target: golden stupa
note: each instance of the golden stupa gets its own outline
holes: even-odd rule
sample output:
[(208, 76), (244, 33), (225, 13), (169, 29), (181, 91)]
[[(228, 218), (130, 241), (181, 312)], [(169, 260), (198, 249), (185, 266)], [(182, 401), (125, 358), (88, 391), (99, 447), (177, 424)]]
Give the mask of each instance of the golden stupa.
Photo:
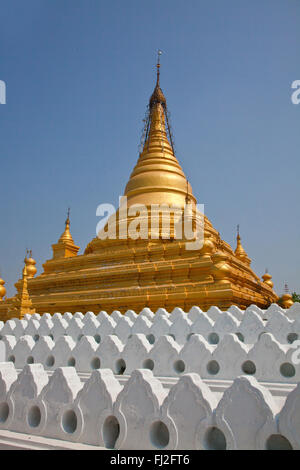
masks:
[[(120, 226), (128, 225), (133, 220), (134, 208), (138, 204), (149, 208), (153, 204), (184, 208), (188, 202), (191, 208), (190, 215), (193, 224), (197, 220), (196, 201), (189, 183), (175, 155), (169, 124), (166, 100), (159, 83), (161, 64), (157, 63), (157, 82), (149, 103), (142, 150), (125, 189), (124, 195), (127, 199), (128, 213), (118, 209), (115, 219), (118, 223), (115, 238), (104, 237), (110, 222), (87, 246), (83, 254), (78, 255), (79, 247), (75, 245), (71, 235), (69, 213), (65, 225), (65, 230), (56, 244), (52, 245), (53, 257), (43, 265), (44, 271), (35, 278), (35, 262), (31, 257), (25, 260), (26, 273), (16, 284), (18, 292), (16, 297), (1, 301), (0, 291), (0, 320), (23, 315), (24, 307), (17, 310), (25, 288), (25, 298), (28, 290), (31, 303), (28, 307), (28, 312), (81, 312), (105, 310), (110, 313), (115, 309), (125, 313), (129, 308), (138, 312), (146, 306), (154, 311), (161, 306), (170, 311), (177, 306), (187, 311), (194, 305), (206, 310), (215, 305), (224, 310), (235, 304), (243, 309), (253, 303), (264, 309), (278, 299), (269, 274), (261, 281), (250, 267), (251, 261), (243, 247), (238, 233), (236, 251), (222, 239), (207, 217), (203, 218), (203, 243), (199, 249), (187, 250), (185, 235), (180, 240), (174, 236), (174, 227), (166, 234), (159, 214), (149, 221), (149, 215), (140, 213), (139, 222), (145, 229), (139, 238), (124, 236), (120, 233)], [(154, 236), (149, 237), (149, 226), (154, 227)]]

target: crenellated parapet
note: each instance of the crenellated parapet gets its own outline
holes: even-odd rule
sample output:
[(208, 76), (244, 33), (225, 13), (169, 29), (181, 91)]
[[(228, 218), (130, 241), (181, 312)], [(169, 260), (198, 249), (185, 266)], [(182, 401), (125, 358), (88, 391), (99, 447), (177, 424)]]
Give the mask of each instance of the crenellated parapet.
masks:
[[(25, 434), (34, 442), (34, 436), (46, 438), (43, 442), (50, 446), (53, 438), (66, 442), (83, 443), (98, 448), (128, 450), (133, 449), (186, 450), (299, 450), (300, 434), (299, 421), (296, 417), (300, 398), (299, 384), (294, 390), (287, 390), (284, 398), (278, 401), (278, 391), (260, 383), (255, 378), (243, 375), (223, 385), (204, 381), (198, 373), (186, 373), (172, 383), (156, 377), (148, 369), (136, 369), (122, 381), (108, 369), (95, 370), (87, 377), (82, 376), (72, 367), (59, 367), (49, 376), (41, 364), (26, 365), (18, 374), (12, 363), (1, 363), (0, 368), (0, 433), (7, 430), (5, 443), (14, 442), (14, 432)], [(22, 448), (22, 436), (20, 435), (14, 448)]]
[(222, 312), (216, 307), (212, 307), (205, 313), (195, 306), (187, 313), (180, 308), (175, 308), (171, 314), (161, 308), (154, 314), (148, 307), (137, 314), (132, 310), (123, 315), (116, 310), (110, 315), (103, 311), (96, 315), (92, 312), (72, 314), (68, 312), (64, 314), (25, 315), (22, 321), (16, 318), (0, 324), (0, 335), (6, 347), (6, 359), (14, 362), (17, 368), (22, 368), (28, 363), (40, 362), (49, 371), (64, 366), (75, 366), (78, 371), (88, 373), (97, 368), (110, 368), (116, 374), (129, 374), (137, 368), (150, 368), (156, 376), (178, 377), (187, 372), (200, 374), (202, 378), (211, 379), (230, 380), (242, 374), (247, 374), (261, 381), (284, 383), (297, 383), (300, 379), (300, 367), (293, 359), (297, 342), (300, 337), (300, 307), (296, 305), (286, 311), (274, 304), (266, 310), (262, 310), (255, 306), (250, 307), (244, 312), (234, 305), (226, 312)]

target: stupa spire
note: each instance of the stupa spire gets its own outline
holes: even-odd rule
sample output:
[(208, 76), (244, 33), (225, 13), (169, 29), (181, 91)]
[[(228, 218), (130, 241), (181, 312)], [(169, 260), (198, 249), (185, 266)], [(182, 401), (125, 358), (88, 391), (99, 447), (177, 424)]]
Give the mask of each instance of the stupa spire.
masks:
[(284, 292), (280, 300), (282, 301), (280, 302), (283, 308), (286, 309), (290, 308), (293, 304), (294, 303), (292, 297), (292, 295), (290, 295), (288, 285), (286, 282), (284, 285)]
[[(53, 258), (44, 264), (44, 272), (36, 278), (28, 280), (28, 289), (34, 306), (40, 313), (47, 312), (54, 313), (59, 311), (82, 312), (105, 310), (109, 313), (117, 309), (124, 313), (130, 309), (140, 312), (145, 306), (156, 312), (159, 306), (171, 311), (177, 306), (188, 312), (195, 304), (205, 311), (216, 305), (225, 312), (233, 304), (243, 309), (254, 303), (261, 308), (267, 308), (270, 304), (278, 301), (278, 297), (272, 289), (261, 281), (246, 262), (248, 258), (238, 239), (237, 257), (229, 244), (222, 240), (219, 234), (205, 215), (203, 248), (188, 250), (185, 235), (177, 239), (173, 232), (175, 216), (171, 218), (169, 232), (164, 226), (162, 205), (185, 207), (187, 202), (192, 202), (185, 215), (193, 228), (196, 218), (195, 197), (175, 154), (170, 135), (168, 122), (167, 101), (161, 89), (161, 83), (164, 79), (159, 60), (155, 72), (154, 89), (148, 105), (144, 136), (139, 157), (125, 190), (127, 205), (142, 204), (147, 206), (147, 215), (141, 207), (141, 214), (137, 218), (120, 207), (116, 214), (117, 230), (116, 237), (96, 237), (90, 242), (81, 256), (76, 257), (77, 250), (70, 236), (70, 218), (68, 213), (66, 224), (66, 229), (59, 242), (53, 246)], [(150, 215), (149, 208), (152, 204), (161, 205), (158, 216), (154, 218), (154, 237), (149, 236), (149, 228), (153, 229), (151, 217), (147, 227), (143, 222)], [(11, 298), (0, 304), (0, 317), (7, 319), (7, 310), (11, 304)], [(139, 225), (143, 236), (136, 238), (129, 233), (130, 228)], [(120, 236), (120, 220), (126, 227), (125, 236)]]
[(250, 265), (251, 261), (251, 260), (248, 256), (242, 245), (241, 240), (239, 229), (239, 225), (237, 225), (237, 245), (235, 251), (235, 255), (242, 261), (249, 265)]
[(67, 218), (65, 222), (65, 229), (60, 238), (59, 237), (59, 242), (70, 242), (74, 243), (72, 236), (70, 232), (70, 208), (68, 208), (67, 213)]
[(26, 265), (27, 273), (28, 278), (33, 278), (37, 272), (36, 263), (32, 256), (32, 250), (26, 250), (26, 253), (24, 261), (25, 265)]

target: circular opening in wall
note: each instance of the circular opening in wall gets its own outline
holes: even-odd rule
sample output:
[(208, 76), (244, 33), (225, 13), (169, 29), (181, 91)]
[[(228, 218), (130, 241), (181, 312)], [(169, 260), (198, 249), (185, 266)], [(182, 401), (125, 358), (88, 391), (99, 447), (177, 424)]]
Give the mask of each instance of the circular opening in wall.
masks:
[(293, 377), (295, 374), (296, 373), (295, 368), (291, 363), (282, 363), (280, 367), (280, 371), (281, 375), (287, 378)]
[(152, 334), (150, 334), (146, 336), (147, 339), (150, 344), (154, 344), (155, 342), (155, 336)]
[(40, 410), (38, 406), (32, 406), (29, 411), (28, 414), (28, 423), (30, 427), (35, 427), (39, 426), (41, 419), (41, 414)]
[(187, 341), (191, 340), (189, 339), (196, 333), (191, 333), (187, 335)]
[(54, 340), (54, 336), (51, 334), (49, 334), (49, 337), (53, 340)]
[(226, 439), (224, 434), (221, 430), (216, 427), (210, 427), (206, 432), (204, 438), (204, 446), (206, 450), (226, 450)]
[(33, 338), (36, 343), (39, 339), (40, 337), (37, 333), (36, 336), (35, 334)]
[(26, 362), (28, 363), (26, 364), (33, 364), (34, 362), (34, 358), (31, 356), (28, 357)]
[(126, 364), (124, 360), (123, 359), (119, 359), (118, 361), (117, 359), (116, 366), (116, 374), (119, 375), (123, 375), (126, 369)]
[(8, 357), (8, 361), (11, 362), (15, 363), (15, 357), (16, 356), (12, 355)]
[(100, 359), (99, 357), (96, 357), (92, 359), (91, 364), (91, 369), (100, 369), (100, 364), (101, 366)]
[(245, 361), (242, 365), (242, 370), (245, 374), (250, 375), (254, 375), (256, 372), (256, 367), (254, 363), (252, 361), (248, 360), (249, 361)]
[(211, 344), (218, 344), (219, 342), (219, 336), (218, 334), (213, 332), (214, 333), (210, 333), (208, 337), (208, 342)]
[(80, 341), (80, 339), (85, 335), (82, 334), (78, 335), (78, 336), (77, 340)]
[(164, 448), (168, 445), (169, 441), (169, 431), (166, 425), (161, 421), (156, 421), (151, 425), (150, 432), (150, 438), (151, 442), (155, 447), (160, 449)]
[(267, 439), (266, 446), (266, 450), (293, 450), (293, 448), (289, 441), (283, 436), (279, 434), (273, 434)]
[(77, 417), (74, 411), (72, 410), (68, 410), (67, 412), (66, 410), (62, 417), (62, 424), (63, 430), (67, 433), (71, 434), (74, 433), (77, 427)]
[(236, 335), (241, 342), (244, 342), (244, 335), (242, 333), (238, 332), (237, 331)]
[(143, 368), (151, 370), (155, 369), (154, 368), (154, 364), (153, 360), (149, 359), (146, 359), (143, 363)]
[(51, 367), (54, 365), (55, 361), (55, 360), (54, 356), (49, 356), (48, 358), (47, 356), (46, 362), (46, 366)]
[(7, 403), (6, 402), (2, 402), (0, 405), (0, 422), (4, 423), (7, 419), (9, 414), (9, 407)]
[(176, 339), (174, 334), (173, 334), (169, 334), (166, 336), (172, 337), (175, 341)]
[(74, 357), (73, 357), (69, 358), (69, 359), (67, 363), (68, 366), (74, 367), (76, 363), (76, 361)]
[(291, 333), (287, 335), (287, 339), (288, 343), (292, 344), (292, 343), (298, 339), (298, 334), (294, 333)]
[(101, 341), (101, 336), (98, 334), (94, 335), (94, 337), (95, 341), (99, 344)]
[(181, 360), (177, 360), (176, 362), (175, 360), (174, 366), (173, 364), (174, 370), (178, 373), (183, 373), (185, 369), (185, 363)]
[(102, 433), (103, 435), (103, 439), (105, 447), (109, 449), (113, 449), (115, 448), (115, 444), (119, 436), (120, 430), (120, 428), (118, 420), (113, 416), (108, 416), (110, 417), (107, 417), (103, 425)]
[(213, 360), (207, 364), (207, 369), (208, 373), (212, 375), (216, 375), (219, 372), (220, 368), (220, 367), (217, 361)]

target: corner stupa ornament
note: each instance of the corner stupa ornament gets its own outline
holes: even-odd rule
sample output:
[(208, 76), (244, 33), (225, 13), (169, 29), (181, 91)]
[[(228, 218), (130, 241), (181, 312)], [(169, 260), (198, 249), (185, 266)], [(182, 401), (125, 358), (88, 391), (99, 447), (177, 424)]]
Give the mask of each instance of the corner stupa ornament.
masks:
[(26, 255), (24, 260), (25, 266), (26, 264), (27, 277), (29, 278), (33, 278), (36, 274), (37, 273), (36, 262), (33, 258), (32, 255), (32, 250), (26, 250)]
[(164, 106), (166, 106), (166, 99), (160, 87), (160, 56), (162, 53), (161, 49), (158, 52), (158, 58), (156, 68), (157, 66), (157, 79), (155, 88), (151, 96), (149, 101), (149, 105), (150, 109), (156, 104), (160, 103)]
[(284, 292), (282, 296), (281, 297), (281, 304), (284, 309), (288, 309), (294, 304), (292, 296), (289, 292), (288, 284), (286, 283), (285, 282), (284, 288)]
[(65, 222), (65, 229), (58, 241), (58, 243), (52, 245), (53, 253), (53, 259), (62, 258), (67, 258), (71, 257), (76, 256), (79, 250), (79, 246), (76, 246), (73, 240), (72, 236), (70, 232), (70, 208), (68, 208), (67, 214), (67, 218)]
[(0, 302), (2, 302), (6, 294), (6, 288), (4, 287), (5, 283), (5, 282), (1, 277), (0, 280)]
[(265, 273), (262, 277), (264, 283), (268, 285), (272, 288), (273, 288), (272, 276), (269, 273), (267, 268), (265, 271)]

